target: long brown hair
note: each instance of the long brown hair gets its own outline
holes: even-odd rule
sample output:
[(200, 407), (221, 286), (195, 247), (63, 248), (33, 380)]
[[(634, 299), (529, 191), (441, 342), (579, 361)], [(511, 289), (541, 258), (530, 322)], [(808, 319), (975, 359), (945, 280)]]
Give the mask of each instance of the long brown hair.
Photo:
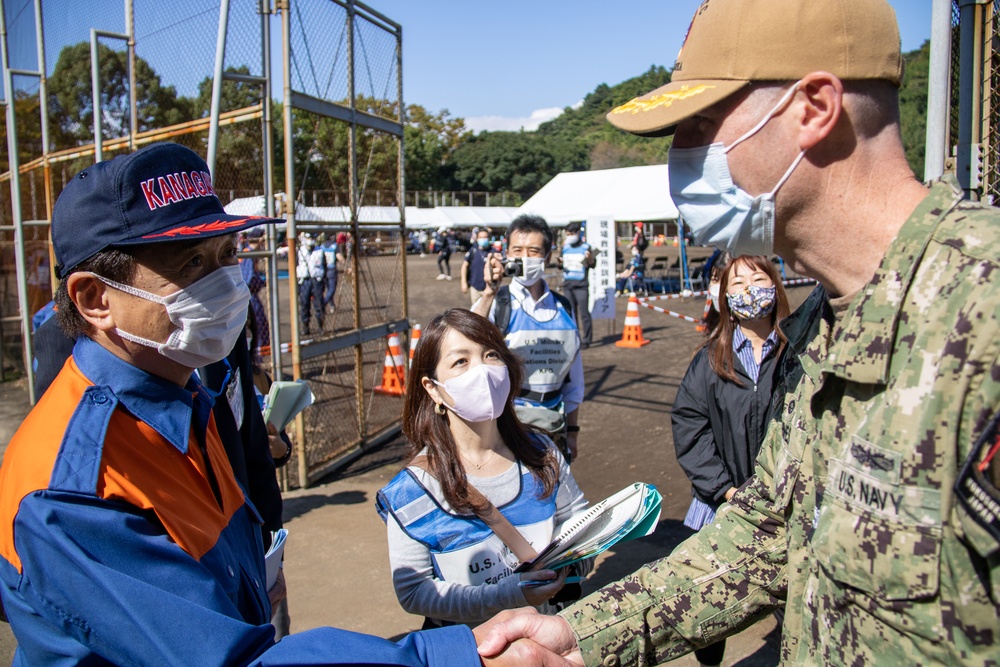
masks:
[(433, 318), (424, 329), (414, 354), (403, 412), (403, 431), (410, 442), (411, 454), (415, 455), (426, 445), (429, 469), (441, 485), (443, 494), (450, 505), (460, 511), (479, 509), (468, 498), (468, 480), (458, 454), (448, 421), (450, 413), (436, 414), (434, 401), (420, 383), (422, 377), (436, 379), (436, 368), (441, 356), (441, 343), (447, 331), (454, 330), (488, 350), (495, 351), (508, 369), (511, 389), (503, 412), (497, 419), (500, 436), (517, 460), (527, 467), (543, 487), (542, 498), (552, 495), (558, 480), (558, 465), (552, 452), (531, 439), (528, 428), (519, 421), (514, 410), (513, 400), (522, 383), (523, 369), (520, 359), (510, 351), (496, 326), (483, 317), (462, 308), (453, 308)]
[(771, 327), (777, 333), (779, 354), (787, 340), (777, 323), (789, 315), (788, 300), (779, 274), (773, 263), (767, 257), (756, 255), (741, 255), (732, 259), (722, 270), (720, 281), (719, 297), (717, 301), (720, 320), (705, 343), (708, 348), (710, 366), (717, 375), (740, 386), (743, 384), (735, 370), (733, 343), (734, 330), (737, 325), (736, 319), (730, 310), (726, 296), (731, 272), (737, 266), (741, 265), (755, 271), (763, 271), (771, 279), (776, 289), (776, 305), (769, 316)]

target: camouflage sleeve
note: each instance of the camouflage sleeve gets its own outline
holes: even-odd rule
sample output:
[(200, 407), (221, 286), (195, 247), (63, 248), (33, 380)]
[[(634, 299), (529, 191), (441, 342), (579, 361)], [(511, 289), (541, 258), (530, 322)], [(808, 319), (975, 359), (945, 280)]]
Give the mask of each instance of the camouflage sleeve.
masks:
[[(787, 471), (796, 469), (782, 445), (780, 423), (772, 422), (756, 463), (755, 474), (719, 512), (715, 521), (678, 546), (670, 556), (646, 565), (628, 577), (601, 589), (561, 613), (571, 624), (587, 665), (648, 665), (668, 661), (748, 627), (784, 603), (786, 551), (784, 516), (791, 493), (782, 490), (794, 483)], [(786, 471), (776, 476), (775, 469)]]

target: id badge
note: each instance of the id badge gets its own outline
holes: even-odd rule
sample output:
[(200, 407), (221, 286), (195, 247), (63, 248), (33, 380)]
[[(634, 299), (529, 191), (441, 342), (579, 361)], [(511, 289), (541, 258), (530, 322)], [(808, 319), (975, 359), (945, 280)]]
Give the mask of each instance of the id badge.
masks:
[(957, 497), (971, 517), (996, 539), (1000, 543), (1000, 465), (1000, 412), (992, 420), (977, 442), (959, 474), (955, 487)]

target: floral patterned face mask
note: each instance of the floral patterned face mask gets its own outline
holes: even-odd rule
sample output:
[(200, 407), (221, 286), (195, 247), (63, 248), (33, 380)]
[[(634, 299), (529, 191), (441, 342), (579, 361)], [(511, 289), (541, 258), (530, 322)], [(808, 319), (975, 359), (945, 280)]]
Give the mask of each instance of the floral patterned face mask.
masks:
[(750, 285), (735, 294), (727, 294), (727, 303), (731, 312), (740, 320), (757, 320), (769, 316), (774, 309), (776, 297), (776, 287), (764, 287), (756, 285)]

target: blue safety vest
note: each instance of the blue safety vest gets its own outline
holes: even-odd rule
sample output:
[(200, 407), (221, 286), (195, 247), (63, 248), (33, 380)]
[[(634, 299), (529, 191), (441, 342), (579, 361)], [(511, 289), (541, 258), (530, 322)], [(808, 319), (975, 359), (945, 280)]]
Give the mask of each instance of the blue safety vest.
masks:
[[(458, 514), (417, 478), (422, 469), (412, 466), (398, 473), (393, 480), (377, 493), (376, 507), (384, 521), (390, 513), (408, 536), (426, 546), (431, 554), (435, 575), (439, 580), (470, 585), (495, 584), (512, 573), (519, 563), (518, 559), (495, 533), (475, 514)], [(521, 472), (519, 492), (513, 501), (497, 508), (537, 551), (548, 545), (554, 535), (554, 519), (556, 511), (556, 492), (544, 499), (540, 498), (543, 488), (533, 474), (518, 463)]]
[(575, 246), (567, 244), (563, 246), (562, 251), (563, 281), (586, 281), (588, 269), (584, 264), (585, 254), (591, 249), (588, 243), (582, 242)]
[(525, 388), (538, 393), (552, 392), (563, 386), (580, 346), (579, 334), (572, 312), (553, 294), (555, 308), (549, 320), (541, 321), (527, 314), (518, 303), (512, 301), (510, 319), (504, 339), (510, 350), (523, 359), (525, 371)]

